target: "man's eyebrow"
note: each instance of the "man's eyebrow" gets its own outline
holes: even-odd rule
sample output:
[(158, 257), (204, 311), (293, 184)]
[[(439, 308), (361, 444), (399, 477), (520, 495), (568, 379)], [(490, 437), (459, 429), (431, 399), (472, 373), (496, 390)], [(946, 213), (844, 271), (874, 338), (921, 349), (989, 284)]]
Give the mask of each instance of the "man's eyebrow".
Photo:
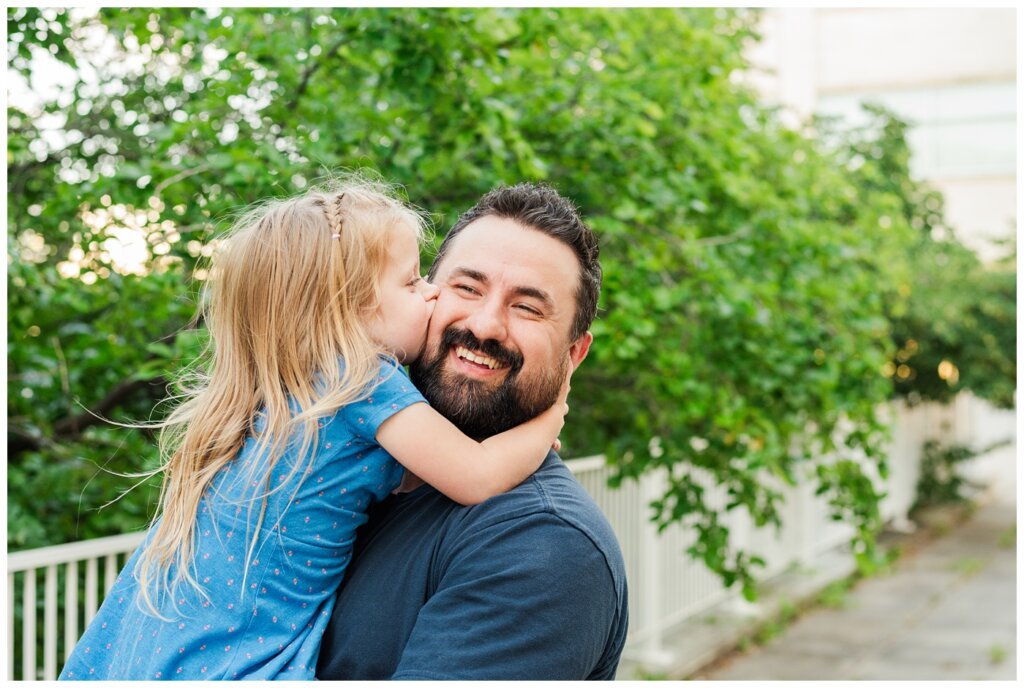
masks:
[(513, 289), (513, 293), (517, 295), (535, 299), (539, 301), (547, 307), (553, 306), (553, 302), (548, 293), (538, 288), (526, 286), (520, 286)]
[[(530, 286), (517, 286), (512, 289), (512, 293), (516, 295), (535, 299), (539, 301), (547, 307), (552, 307), (554, 302), (550, 295), (545, 291), (539, 288)], [(455, 267), (451, 273), (450, 277), (466, 277), (485, 285), (489, 283), (487, 275), (471, 268), (463, 267)]]
[(467, 277), (483, 284), (488, 284), (488, 279), (485, 274), (473, 269), (464, 267), (455, 267), (451, 273), (451, 277)]

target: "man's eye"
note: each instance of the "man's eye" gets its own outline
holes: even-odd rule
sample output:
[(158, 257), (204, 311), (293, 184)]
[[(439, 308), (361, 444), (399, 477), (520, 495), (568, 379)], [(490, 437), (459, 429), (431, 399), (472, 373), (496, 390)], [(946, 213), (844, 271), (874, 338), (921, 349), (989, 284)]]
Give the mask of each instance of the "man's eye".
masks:
[(462, 291), (465, 293), (473, 295), (477, 295), (479, 292), (471, 286), (463, 284), (457, 284), (452, 287), (458, 291)]
[(518, 304), (514, 307), (530, 315), (535, 316), (540, 316), (541, 312), (537, 309), (531, 306), (524, 304)]

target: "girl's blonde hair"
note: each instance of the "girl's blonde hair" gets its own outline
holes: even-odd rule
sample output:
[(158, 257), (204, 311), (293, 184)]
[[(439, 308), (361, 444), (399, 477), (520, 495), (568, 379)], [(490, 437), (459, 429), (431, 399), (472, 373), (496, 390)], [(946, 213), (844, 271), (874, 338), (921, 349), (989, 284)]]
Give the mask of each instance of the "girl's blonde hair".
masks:
[(209, 344), (176, 408), (159, 424), (162, 465), (155, 473), (163, 473), (159, 510), (150, 541), (136, 569), (144, 604), (159, 617), (149, 586), (159, 595), (186, 581), (202, 593), (194, 577), (195, 524), (200, 502), (218, 472), (235, 458), (247, 437), (257, 437), (256, 453), (268, 452), (266, 462), (252, 461), (252, 468), (265, 467), (266, 475), (250, 476), (245, 484), (264, 478), (248, 505), (260, 504), (258, 519), (249, 534), (245, 571), (253, 554), (266, 511), (270, 471), (296, 437), (301, 437), (298, 454), (284, 484), (298, 487), (315, 451), (319, 419), (368, 394), (380, 369), (379, 355), (387, 353), (369, 337), (364, 323), (379, 305), (381, 276), (388, 258), (390, 234), (398, 228), (409, 228), (421, 242), (426, 228), (420, 215), (396, 198), (389, 186), (354, 175), (289, 199), (266, 201), (238, 218), (215, 254), (201, 309), (210, 335)]

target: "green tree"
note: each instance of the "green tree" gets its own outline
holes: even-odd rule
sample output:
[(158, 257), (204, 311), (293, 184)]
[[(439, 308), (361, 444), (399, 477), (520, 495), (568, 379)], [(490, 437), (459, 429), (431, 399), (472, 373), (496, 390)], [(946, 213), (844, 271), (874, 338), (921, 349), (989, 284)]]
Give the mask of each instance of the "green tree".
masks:
[[(909, 298), (892, 302), (889, 309), (894, 344), (892, 361), (885, 367), (885, 374), (892, 378), (896, 394), (913, 404), (922, 401), (949, 402), (960, 390), (968, 390), (1002, 408), (1013, 408), (1016, 376), (1016, 303), (1015, 244), (1004, 256), (986, 265), (956, 238), (955, 229), (945, 222), (942, 194), (911, 178), (907, 131), (910, 125), (880, 105), (865, 106), (868, 122), (862, 129), (835, 133), (843, 143), (844, 156), (849, 166), (856, 168), (855, 181), (868, 193), (889, 193), (901, 198), (903, 218), (917, 231), (906, 256), (914, 271), (898, 289)], [(820, 121), (822, 128), (834, 126)]]
[[(715, 490), (727, 493), (725, 509), (746, 508), (759, 526), (778, 522), (781, 487), (811, 473), (841, 516), (858, 526), (857, 550), (869, 562), (880, 498), (866, 473), (885, 469), (878, 406), (892, 391), (883, 369), (894, 353), (889, 315), (905, 307), (915, 229), (904, 211), (906, 189), (867, 184), (849, 143), (828, 147), (812, 129), (794, 132), (741, 85), (744, 45), (756, 38), (752, 11), (717, 9), (108, 9), (97, 12), (14, 7), (8, 11), (9, 73), (33, 86), (39, 69), (67, 77), (55, 95), (8, 108), (9, 543), (15, 549), (142, 528), (154, 504), (152, 483), (129, 493), (109, 509), (96, 510), (132, 484), (96, 468), (128, 472), (156, 467), (154, 438), (103, 421), (149, 419), (173, 371), (191, 358), (202, 338), (202, 325), (191, 321), (212, 243), (236, 209), (264, 197), (293, 194), (333, 169), (370, 168), (406, 186), (411, 200), (434, 213), (440, 233), (485, 191), (500, 183), (544, 179), (575, 200), (601, 237), (606, 276), (591, 358), (574, 381), (573, 415), (564, 438), (567, 456), (603, 450), (623, 481), (654, 470), (669, 476), (669, 490), (652, 505), (659, 524), (683, 521), (699, 535), (692, 551), (725, 580), (752, 594), (754, 557), (730, 544)], [(137, 264), (118, 264), (117, 246), (144, 237)]]

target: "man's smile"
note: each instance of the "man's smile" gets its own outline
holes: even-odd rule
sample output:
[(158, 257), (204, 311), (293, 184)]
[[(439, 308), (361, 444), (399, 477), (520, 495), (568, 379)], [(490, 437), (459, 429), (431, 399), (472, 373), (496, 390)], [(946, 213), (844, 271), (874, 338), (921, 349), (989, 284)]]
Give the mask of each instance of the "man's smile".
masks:
[(475, 353), (465, 347), (459, 346), (455, 348), (455, 355), (460, 358), (486, 367), (492, 370), (500, 368), (509, 367), (484, 354)]
[(522, 368), (523, 360), (522, 355), (516, 350), (509, 348), (494, 340), (479, 340), (469, 330), (455, 326), (449, 326), (443, 331), (436, 363), (445, 370), (471, 380), (493, 382), (497, 383), (514, 375)]
[(455, 346), (450, 349), (450, 357), (453, 362), (453, 370), (469, 377), (480, 379), (489, 379), (499, 377), (511, 367), (507, 363), (501, 362), (494, 358), (461, 346)]

